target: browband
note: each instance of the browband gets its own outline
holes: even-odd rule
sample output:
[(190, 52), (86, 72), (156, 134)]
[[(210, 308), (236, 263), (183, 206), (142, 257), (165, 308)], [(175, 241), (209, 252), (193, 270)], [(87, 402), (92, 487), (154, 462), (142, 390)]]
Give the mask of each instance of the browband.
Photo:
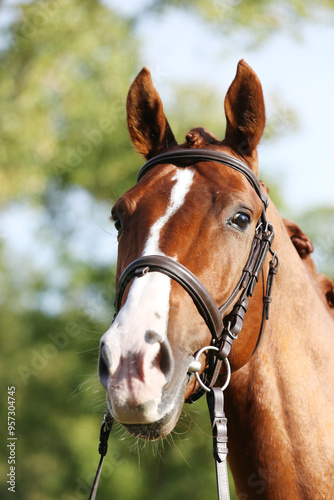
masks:
[(159, 164), (170, 163), (187, 160), (206, 161), (215, 161), (226, 165), (243, 174), (252, 186), (260, 198), (266, 209), (268, 205), (268, 198), (263, 192), (259, 180), (247, 164), (229, 154), (220, 151), (203, 149), (178, 149), (180, 150), (171, 151), (158, 155), (148, 160), (141, 168), (137, 178), (137, 182), (150, 170), (155, 166)]

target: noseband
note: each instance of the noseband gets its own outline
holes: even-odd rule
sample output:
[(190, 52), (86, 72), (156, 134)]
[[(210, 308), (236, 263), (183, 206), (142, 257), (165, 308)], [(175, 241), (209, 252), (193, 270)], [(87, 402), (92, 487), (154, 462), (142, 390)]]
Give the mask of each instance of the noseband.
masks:
[[(269, 200), (262, 190), (259, 180), (247, 165), (233, 156), (219, 151), (199, 149), (195, 150), (182, 149), (161, 154), (147, 161), (140, 170), (137, 181), (141, 180), (152, 168), (160, 164), (172, 163), (178, 167), (184, 168), (196, 162), (213, 161), (223, 164), (243, 174), (251, 185), (263, 203), (263, 209), (256, 229), (249, 256), (240, 278), (232, 293), (225, 303), (218, 308), (209, 292), (195, 275), (185, 267), (172, 258), (166, 256), (154, 255), (140, 257), (129, 264), (120, 277), (116, 288), (115, 305), (115, 315), (119, 312), (124, 292), (129, 282), (136, 277), (141, 277), (150, 272), (161, 272), (180, 284), (191, 297), (212, 335), (212, 345), (218, 349), (210, 350), (208, 366), (202, 375), (202, 382), (210, 387), (214, 385), (221, 369), (222, 360), (226, 359), (229, 354), (234, 340), (236, 340), (242, 328), (243, 321), (248, 305), (248, 297), (253, 295), (254, 290), (269, 250), (273, 257), (270, 263), (266, 289), (263, 298), (263, 308), (261, 325), (257, 343), (254, 352), (259, 344), (265, 321), (269, 316), (269, 305), (271, 301), (271, 290), (273, 281), (279, 262), (277, 255), (271, 249), (274, 233), (273, 227), (266, 219), (266, 210)], [(200, 387), (185, 401), (190, 403), (195, 401), (205, 393), (204, 387)], [(226, 312), (235, 301), (234, 307), (231, 312), (224, 316)]]

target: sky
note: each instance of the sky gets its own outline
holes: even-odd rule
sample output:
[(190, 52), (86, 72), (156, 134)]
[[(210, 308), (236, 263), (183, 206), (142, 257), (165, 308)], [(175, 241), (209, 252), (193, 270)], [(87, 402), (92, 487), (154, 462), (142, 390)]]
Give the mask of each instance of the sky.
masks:
[[(334, 131), (333, 121), (334, 111), (334, 26), (305, 22), (299, 32), (298, 40), (287, 33), (276, 34), (257, 49), (248, 48), (244, 38), (240, 35), (230, 37), (219, 34), (198, 18), (180, 10), (172, 9), (162, 19), (152, 15), (145, 16), (137, 26), (137, 31), (143, 42), (141, 52), (141, 63), (151, 70), (155, 84), (164, 102), (168, 97), (173, 82), (189, 82), (189, 91), (193, 82), (209, 83), (217, 88), (223, 102), (226, 91), (234, 77), (238, 61), (243, 58), (252, 66), (262, 82), (268, 117), (273, 117), (275, 113), (272, 100), (272, 95), (278, 95), (282, 103), (294, 111), (298, 119), (298, 129), (283, 121), (279, 138), (259, 146), (260, 169), (266, 178), (272, 178), (279, 182), (285, 202), (294, 214), (322, 205), (333, 205), (334, 160), (331, 153)], [(121, 3), (115, 0), (106, 0), (107, 4), (126, 14), (133, 13), (148, 2), (143, 0), (130, 0)]]

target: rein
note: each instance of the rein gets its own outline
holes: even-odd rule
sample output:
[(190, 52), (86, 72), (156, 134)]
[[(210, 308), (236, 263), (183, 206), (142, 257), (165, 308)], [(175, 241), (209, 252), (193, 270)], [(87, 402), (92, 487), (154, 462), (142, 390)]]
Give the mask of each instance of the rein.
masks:
[[(229, 492), (226, 457), (228, 452), (227, 445), (227, 420), (225, 416), (223, 392), (228, 384), (231, 373), (228, 358), (233, 342), (238, 338), (248, 306), (248, 297), (252, 296), (268, 253), (272, 254), (263, 300), (262, 319), (257, 342), (252, 356), (258, 347), (266, 321), (269, 317), (269, 306), (271, 302), (271, 293), (274, 277), (278, 269), (279, 261), (277, 254), (270, 248), (274, 237), (274, 229), (266, 218), (266, 210), (269, 200), (262, 190), (259, 180), (247, 165), (233, 156), (219, 151), (200, 149), (194, 150), (182, 149), (161, 154), (147, 161), (140, 170), (137, 179), (138, 183), (153, 167), (161, 164), (172, 163), (181, 168), (185, 168), (195, 162), (214, 161), (223, 164), (243, 174), (261, 199), (263, 207), (256, 229), (249, 256), (240, 278), (229, 298), (218, 308), (209, 292), (193, 273), (175, 260), (167, 256), (151, 255), (137, 258), (127, 266), (120, 277), (116, 288), (115, 303), (115, 316), (119, 313), (124, 292), (132, 278), (140, 278), (150, 272), (160, 272), (179, 283), (191, 297), (199, 312), (211, 332), (212, 340), (210, 345), (203, 348), (197, 353), (188, 370), (189, 377), (193, 372), (198, 382), (198, 387), (194, 393), (186, 399), (186, 403), (193, 403), (206, 393), (212, 426), (213, 438), (213, 453), (216, 465), (218, 500), (229, 499)], [(104, 456), (107, 451), (107, 443), (113, 419), (108, 411), (101, 426), (99, 452), (101, 457), (89, 500), (95, 499)], [(224, 361), (227, 368), (227, 379), (223, 388), (214, 387)], [(198, 359), (201, 353), (209, 350), (208, 365), (199, 376), (202, 366)], [(233, 303), (232, 311), (224, 316), (226, 312)]]

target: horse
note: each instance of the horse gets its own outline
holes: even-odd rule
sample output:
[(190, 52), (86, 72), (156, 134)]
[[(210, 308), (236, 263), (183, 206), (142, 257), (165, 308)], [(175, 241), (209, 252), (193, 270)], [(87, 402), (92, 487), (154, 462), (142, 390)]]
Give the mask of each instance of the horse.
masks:
[[(222, 140), (203, 127), (191, 129), (183, 144), (178, 144), (164, 113), (162, 102), (147, 68), (143, 68), (130, 87), (127, 100), (127, 123), (132, 142), (136, 149), (150, 163), (134, 186), (118, 199), (112, 209), (112, 219), (118, 233), (118, 254), (116, 280), (122, 287), (113, 324), (101, 338), (99, 360), (99, 378), (106, 391), (109, 411), (130, 433), (143, 439), (159, 439), (171, 433), (177, 422), (185, 401), (190, 401), (199, 388), (198, 378), (205, 374), (213, 354), (202, 349), (213, 344), (212, 327), (187, 288), (175, 278), (175, 268), (187, 273), (207, 291), (216, 307), (225, 303), (224, 327), (239, 298), (233, 291), (244, 286), (239, 279), (247, 265), (259, 227), (264, 225), (264, 209), (275, 234), (270, 253), (265, 254), (262, 270), (257, 274), (240, 334), (234, 342), (226, 335), (230, 342), (228, 358), (232, 373), (230, 382), (224, 393), (228, 428), (228, 458), (239, 499), (329, 499), (334, 497), (334, 360), (333, 303), (327, 300), (311, 259), (312, 246), (293, 223), (282, 220), (273, 203), (259, 192), (257, 148), (265, 126), (265, 108), (261, 84), (258, 77), (245, 61), (238, 62), (236, 75), (225, 96), (226, 133)], [(280, 263), (271, 292), (269, 319), (263, 322), (263, 297), (274, 257), (279, 255)], [(170, 272), (151, 272), (147, 263), (153, 255), (158, 263), (167, 259)], [(222, 362), (213, 384), (219, 388), (225, 383), (226, 367)], [(134, 267), (125, 280), (121, 277), (134, 261), (144, 263)], [(202, 367), (196, 377), (192, 369), (195, 357)], [(177, 154), (186, 151), (188, 155), (184, 160)], [(233, 159), (224, 163), (221, 158)]]

